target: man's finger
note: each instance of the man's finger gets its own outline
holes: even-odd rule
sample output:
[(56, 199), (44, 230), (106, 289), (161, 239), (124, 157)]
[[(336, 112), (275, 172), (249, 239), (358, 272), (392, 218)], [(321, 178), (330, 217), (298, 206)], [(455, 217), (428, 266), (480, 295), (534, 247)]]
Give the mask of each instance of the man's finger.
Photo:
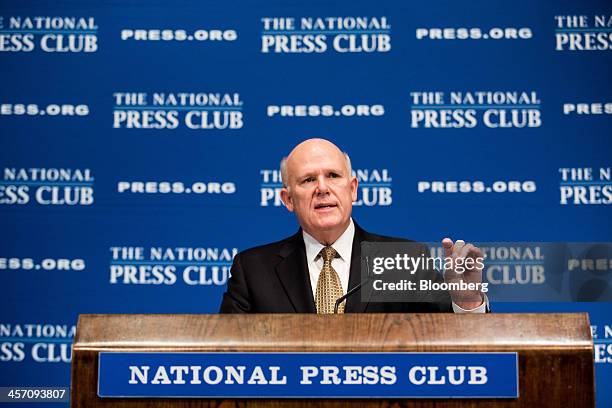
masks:
[(449, 238), (444, 238), (442, 241), (442, 245), (444, 249), (444, 251), (445, 257), (449, 257), (452, 255), (453, 247), (453, 241)]
[(474, 247), (473, 245), (468, 243), (469, 244), (466, 244), (458, 251), (457, 256), (459, 258), (464, 258), (468, 257), (468, 256)]
[(465, 246), (465, 241), (461, 240), (456, 240), (454, 244), (453, 250), (453, 254), (455, 257), (459, 257), (462, 251)]
[(474, 258), (474, 259), (479, 258), (484, 258), (484, 255), (481, 249), (471, 244), (470, 243), (470, 248), (466, 256), (468, 256)]
[[(484, 261), (484, 254), (481, 249), (477, 247), (472, 245), (468, 252), (467, 257), (474, 259), (477, 262), (479, 258), (481, 263)], [(474, 267), (477, 271), (482, 271), (482, 268), (478, 268), (476, 263)]]

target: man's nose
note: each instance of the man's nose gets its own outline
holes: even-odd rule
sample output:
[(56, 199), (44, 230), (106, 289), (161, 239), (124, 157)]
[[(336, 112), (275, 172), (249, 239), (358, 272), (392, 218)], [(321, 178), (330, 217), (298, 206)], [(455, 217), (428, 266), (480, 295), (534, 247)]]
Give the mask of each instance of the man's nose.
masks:
[(324, 176), (321, 176), (317, 178), (317, 193), (320, 194), (325, 194), (329, 192), (328, 186)]

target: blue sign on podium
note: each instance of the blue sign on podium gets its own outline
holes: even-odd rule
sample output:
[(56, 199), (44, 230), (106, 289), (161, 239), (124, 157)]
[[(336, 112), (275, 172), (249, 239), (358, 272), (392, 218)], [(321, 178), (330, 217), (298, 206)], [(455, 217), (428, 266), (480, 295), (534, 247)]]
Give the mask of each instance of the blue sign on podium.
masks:
[(98, 396), (102, 397), (241, 398), (518, 398), (518, 353), (416, 353), (404, 352), (370, 353), (348, 352), (342, 353), (176, 353), (146, 352), (142, 353), (101, 352), (99, 356)]

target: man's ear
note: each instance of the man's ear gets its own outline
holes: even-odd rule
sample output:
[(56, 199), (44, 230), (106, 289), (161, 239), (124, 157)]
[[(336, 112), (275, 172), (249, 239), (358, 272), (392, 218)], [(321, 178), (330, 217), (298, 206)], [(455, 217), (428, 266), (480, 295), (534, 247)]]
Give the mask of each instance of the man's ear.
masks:
[(282, 201), (287, 209), (292, 213), (294, 209), (291, 195), (287, 188), (285, 187), (284, 186), (281, 190), (280, 195)]
[(351, 194), (352, 200), (353, 202), (357, 201), (357, 193), (358, 181), (356, 177), (352, 177), (351, 182), (350, 180), (351, 186)]

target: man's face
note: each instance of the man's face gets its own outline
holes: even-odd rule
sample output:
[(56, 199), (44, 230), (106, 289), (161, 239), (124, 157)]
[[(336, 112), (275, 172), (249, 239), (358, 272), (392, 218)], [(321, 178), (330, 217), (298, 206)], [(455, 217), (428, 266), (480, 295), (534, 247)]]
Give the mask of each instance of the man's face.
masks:
[(299, 223), (306, 232), (318, 239), (323, 236), (330, 237), (334, 240), (348, 227), (352, 209), (352, 202), (356, 200), (357, 190), (357, 180), (348, 173), (347, 162), (343, 153), (334, 145), (327, 141), (311, 140), (298, 145), (287, 159), (287, 187), (281, 191), (281, 197), (289, 211), (295, 212)]

